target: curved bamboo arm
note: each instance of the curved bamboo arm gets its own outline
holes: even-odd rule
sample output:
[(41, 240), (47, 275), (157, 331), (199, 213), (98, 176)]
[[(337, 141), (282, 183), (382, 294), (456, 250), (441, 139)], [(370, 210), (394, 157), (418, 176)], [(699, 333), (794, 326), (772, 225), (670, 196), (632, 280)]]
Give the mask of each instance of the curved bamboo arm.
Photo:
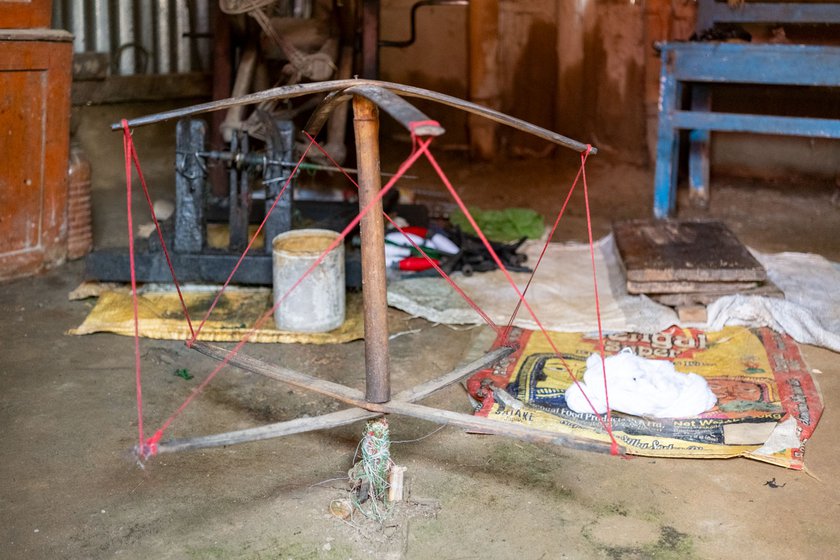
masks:
[[(375, 80), (350, 79), (283, 86), (241, 96), (199, 104), (184, 108), (172, 110), (128, 120), (129, 127), (137, 127), (209, 112), (276, 99), (289, 99), (312, 94), (338, 92), (360, 86), (378, 87), (402, 96), (419, 98), (432, 101), (468, 112), (533, 135), (581, 153), (586, 151), (590, 146), (557, 133), (497, 111), (451, 96), (417, 87)], [(112, 123), (111, 130), (118, 130), (122, 127), (121, 123)], [(596, 154), (598, 150), (592, 146), (590, 154)]]

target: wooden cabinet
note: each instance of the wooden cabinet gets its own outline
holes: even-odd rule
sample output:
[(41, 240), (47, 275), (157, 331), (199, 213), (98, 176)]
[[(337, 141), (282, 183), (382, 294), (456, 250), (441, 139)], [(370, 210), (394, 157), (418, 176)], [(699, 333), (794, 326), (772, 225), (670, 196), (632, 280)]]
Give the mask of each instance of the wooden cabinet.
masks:
[(32, 274), (63, 260), (66, 254), (67, 217), (67, 183), (70, 95), (72, 64), (72, 35), (64, 31), (41, 29), (24, 30), (0, 30), (0, 155), (0, 280)]
[(52, 2), (51, 0), (0, 0), (0, 28), (45, 28), (50, 26)]

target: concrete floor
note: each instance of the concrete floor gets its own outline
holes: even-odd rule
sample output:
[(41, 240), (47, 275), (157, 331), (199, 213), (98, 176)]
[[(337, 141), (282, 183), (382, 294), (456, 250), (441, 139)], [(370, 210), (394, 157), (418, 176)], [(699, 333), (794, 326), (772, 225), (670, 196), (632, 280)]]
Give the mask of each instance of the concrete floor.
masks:
[[(64, 331), (79, 324), (92, 304), (67, 301), (67, 295), (82, 279), (82, 265), (76, 261), (38, 277), (0, 286), (0, 380), (1, 506), (0, 557), (5, 558), (435, 558), (539, 558), (678, 559), (705, 558), (832, 558), (840, 547), (840, 492), (836, 484), (840, 469), (835, 433), (840, 429), (840, 367), (835, 353), (806, 346), (802, 351), (824, 393), (826, 411), (808, 448), (806, 461), (813, 476), (747, 460), (628, 460), (445, 429), (419, 441), (393, 445), (394, 460), (408, 467), (410, 501), (387, 526), (349, 525), (327, 514), (330, 500), (345, 496), (345, 477), (360, 435), (361, 425), (215, 450), (158, 456), (139, 469), (128, 452), (136, 437), (133, 340), (105, 334), (71, 338)], [(709, 215), (723, 217), (748, 244), (767, 251), (812, 251), (840, 261), (840, 211), (830, 203), (831, 187), (799, 185), (795, 190), (717, 180)], [(230, 368), (171, 427), (169, 438), (207, 434), (336, 410), (337, 404)], [(467, 166), (456, 157), (444, 157), (446, 168), (467, 200), (487, 207), (524, 204), (554, 212), (573, 172), (574, 159)], [(397, 391), (452, 368), (461, 358), (477, 333), (433, 325), (391, 310), (399, 330), (420, 330), (391, 341), (393, 384)], [(175, 342), (144, 340), (142, 344), (146, 429), (155, 430), (215, 363)], [(650, 171), (614, 162), (604, 153), (588, 167), (597, 236), (607, 233), (611, 219), (648, 216), (652, 196)], [(355, 343), (337, 346), (250, 345), (248, 354), (360, 388), (363, 382), (363, 344)], [(124, 245), (122, 186), (113, 167), (102, 164), (96, 190), (97, 244)], [(433, 432), (435, 425), (406, 418), (392, 418), (392, 440), (413, 440)], [(470, 408), (461, 387), (453, 386), (427, 400), (427, 404), (465, 412)], [(563, 222), (562, 239), (585, 239), (582, 205), (575, 205)], [(140, 153), (156, 178), (156, 193), (166, 192), (168, 165), (145, 156)], [(119, 146), (119, 138), (91, 132), (87, 141)], [(172, 374), (183, 366), (197, 377), (187, 382)]]

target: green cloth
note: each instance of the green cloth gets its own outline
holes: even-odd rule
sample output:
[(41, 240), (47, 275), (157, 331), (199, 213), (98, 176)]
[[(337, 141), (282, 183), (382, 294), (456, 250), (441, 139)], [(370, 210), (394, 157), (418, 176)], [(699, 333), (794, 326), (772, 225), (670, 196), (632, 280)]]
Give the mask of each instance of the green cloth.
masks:
[[(545, 228), (542, 216), (533, 210), (522, 208), (510, 208), (503, 210), (482, 210), (472, 207), (468, 209), (480, 228), (489, 239), (494, 241), (509, 242), (515, 241), (525, 237), (536, 239), (541, 237)], [(453, 224), (459, 226), (466, 234), (477, 235), (463, 213), (459, 210), (451, 215), (450, 219)]]

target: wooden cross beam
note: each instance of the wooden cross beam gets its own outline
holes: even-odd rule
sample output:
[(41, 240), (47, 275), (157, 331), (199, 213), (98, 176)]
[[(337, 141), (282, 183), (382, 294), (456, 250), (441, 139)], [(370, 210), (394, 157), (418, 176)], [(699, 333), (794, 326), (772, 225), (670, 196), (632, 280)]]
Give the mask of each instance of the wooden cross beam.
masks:
[[(240, 353), (230, 356), (228, 350), (202, 342), (195, 342), (193, 348), (206, 355), (220, 361), (226, 360), (230, 365), (341, 401), (358, 408), (330, 415), (332, 420), (345, 420), (355, 410), (368, 411), (373, 416), (381, 414), (399, 414), (446, 425), (451, 425), (475, 432), (513, 437), (524, 441), (550, 443), (566, 447), (590, 451), (610, 453), (610, 442), (585, 439), (521, 425), (410, 403), (414, 396), (426, 395), (422, 385), (415, 388), (393, 400), (383, 403), (368, 402), (361, 391), (286, 368), (268, 363)], [(484, 357), (497, 361), (512, 351), (503, 352), (499, 350)], [(334, 426), (320, 426), (323, 417), (302, 420), (311, 420), (315, 430)], [(454, 382), (450, 374), (448, 383)], [(624, 449), (620, 447), (619, 452), (624, 455)]]
[[(199, 449), (267, 439), (311, 431), (337, 427), (381, 416), (380, 412), (374, 412), (361, 408), (351, 408), (315, 417), (303, 418), (220, 434), (186, 439), (164, 441), (159, 444), (158, 453)], [(393, 400), (404, 402), (413, 402), (421, 400), (440, 390), (469, 376), (476, 372), (492, 366), (512, 353), (515, 348), (504, 346), (493, 350), (474, 360), (438, 377), (396, 394)], [(198, 351), (215, 359), (222, 360), (226, 354), (226, 350), (197, 341), (194, 346)], [(279, 376), (288, 371), (296, 375), (295, 379), (300, 382), (309, 377), (292, 370), (283, 369)], [(353, 396), (355, 402), (363, 398), (363, 392), (351, 389), (349, 395)], [(318, 389), (321, 385), (306, 384), (305, 388), (323, 395)], [(281, 378), (272, 375), (273, 380)], [(261, 366), (270, 366), (261, 362)], [(339, 385), (340, 390), (347, 389)]]
[(458, 107), (510, 125), (579, 151), (587, 150), (588, 146), (507, 116), (426, 91), (388, 83), (359, 80), (295, 86), (170, 112), (129, 122), (133, 126), (214, 110), (273, 97), (285, 98), (316, 92), (330, 92), (313, 115), (307, 127), (314, 136), (335, 106), (352, 99), (358, 166), (360, 208), (371, 207), (361, 220), (362, 279), (365, 327), (366, 392), (266, 362), (199, 341), (193, 343), (191, 347), (210, 357), (239, 368), (335, 399), (355, 407), (314, 418), (303, 418), (261, 427), (185, 440), (172, 440), (158, 444), (158, 453), (231, 444), (335, 427), (385, 414), (398, 414), (482, 433), (502, 435), (533, 442), (545, 442), (578, 449), (600, 452), (612, 452), (609, 438), (598, 441), (421, 405), (414, 402), (481, 369), (491, 366), (511, 353), (514, 349), (507, 347), (497, 348), (479, 359), (440, 377), (400, 393), (392, 400), (390, 394), (383, 211), (379, 198), (381, 187), (379, 140), (379, 107), (383, 109), (413, 134), (420, 136), (437, 136), (444, 132), (440, 126), (394, 93), (415, 95)]

